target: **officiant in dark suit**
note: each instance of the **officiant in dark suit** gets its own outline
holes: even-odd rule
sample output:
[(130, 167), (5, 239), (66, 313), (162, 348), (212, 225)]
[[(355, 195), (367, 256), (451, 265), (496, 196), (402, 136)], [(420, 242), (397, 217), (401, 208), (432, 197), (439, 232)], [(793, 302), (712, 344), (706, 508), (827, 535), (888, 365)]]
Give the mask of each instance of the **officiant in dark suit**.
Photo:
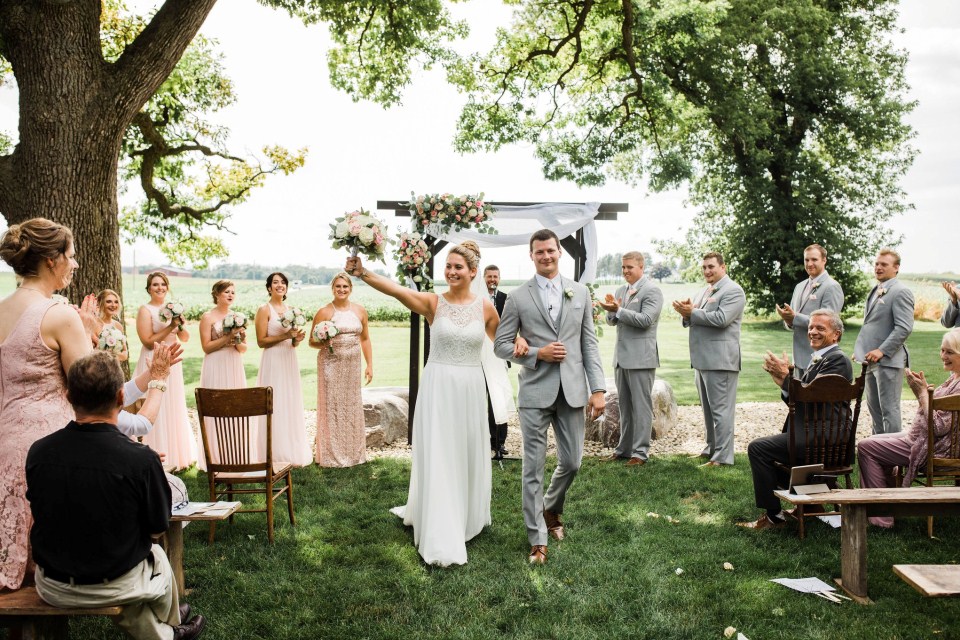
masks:
[[(497, 423), (488, 393), (488, 424), (491, 449), (494, 453), (494, 460), (502, 460), (507, 453), (505, 446), (508, 430), (508, 423)], [(489, 265), (482, 271), (488, 294), (495, 307), (498, 314), (502, 316), (503, 310), (507, 300), (507, 294), (499, 290), (500, 270), (496, 265)], [(507, 368), (511, 364), (507, 362)]]
[[(789, 464), (789, 416), (785, 421), (781, 433), (752, 440), (748, 447), (748, 456), (753, 477), (756, 506), (766, 511), (758, 520), (737, 524), (750, 529), (766, 529), (780, 527), (786, 522), (780, 501), (773, 493), (779, 482), (786, 480), (774, 463)], [(850, 359), (841, 351), (839, 344), (843, 331), (843, 323), (836, 311), (820, 308), (809, 315), (808, 337), (812, 351), (811, 361), (800, 377), (802, 384), (808, 384), (821, 375), (841, 375), (852, 382), (853, 368)], [(790, 380), (790, 361), (785, 355), (781, 358), (767, 351), (763, 366), (780, 388), (782, 398), (786, 403)], [(804, 424), (805, 408), (802, 403), (795, 407), (795, 424)], [(798, 450), (804, 450), (804, 431), (796, 433)]]

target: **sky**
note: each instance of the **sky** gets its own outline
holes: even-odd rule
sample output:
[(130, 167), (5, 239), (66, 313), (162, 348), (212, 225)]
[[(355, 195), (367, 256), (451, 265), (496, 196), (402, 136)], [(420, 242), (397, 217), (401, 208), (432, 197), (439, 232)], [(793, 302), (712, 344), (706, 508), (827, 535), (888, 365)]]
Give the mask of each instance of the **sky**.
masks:
[[(343, 257), (328, 244), (329, 223), (337, 216), (358, 208), (374, 209), (378, 200), (407, 200), (411, 192), (485, 192), (488, 201), (628, 202), (630, 211), (618, 220), (597, 222), (600, 254), (639, 250), (655, 254), (654, 239), (681, 239), (697, 211), (685, 203), (685, 190), (650, 195), (645, 189), (610, 181), (603, 187), (580, 188), (570, 182), (546, 182), (530, 145), (516, 145), (495, 153), (456, 154), (451, 142), (463, 97), (445, 83), (442, 70), (420, 71), (404, 94), (403, 105), (386, 110), (372, 103), (356, 102), (329, 86), (326, 63), (327, 26), (306, 26), (282, 12), (263, 7), (252, 0), (220, 0), (205, 23), (201, 33), (219, 41), (227, 74), (233, 80), (238, 102), (220, 113), (216, 119), (231, 129), (229, 148), (239, 154), (256, 154), (267, 143), (309, 149), (306, 166), (290, 176), (273, 176), (248, 202), (234, 209), (225, 239), (231, 262), (273, 265), (341, 266)], [(917, 159), (902, 184), (916, 209), (891, 221), (892, 233), (904, 236), (900, 246), (904, 273), (960, 271), (954, 247), (937, 239), (944, 225), (957, 221), (956, 203), (960, 201), (960, 123), (955, 109), (960, 100), (960, 3), (950, 0), (907, 0), (901, 3), (901, 33), (894, 40), (911, 55), (907, 70), (910, 98), (919, 101), (909, 120), (916, 133)], [(456, 15), (470, 20), (472, 36), (464, 45), (475, 50), (488, 50), (496, 26), (509, 22), (509, 10), (494, 0), (474, 0), (453, 5)], [(499, 263), (504, 278), (525, 278), (532, 270), (523, 247), (483, 251), (482, 263)], [(150, 242), (122, 248), (124, 265), (167, 262)], [(16, 131), (16, 93), (4, 87), (0, 92), (0, 130)], [(410, 219), (379, 213), (392, 230), (406, 230)], [(160, 2), (137, 0), (130, 6), (151, 8)]]

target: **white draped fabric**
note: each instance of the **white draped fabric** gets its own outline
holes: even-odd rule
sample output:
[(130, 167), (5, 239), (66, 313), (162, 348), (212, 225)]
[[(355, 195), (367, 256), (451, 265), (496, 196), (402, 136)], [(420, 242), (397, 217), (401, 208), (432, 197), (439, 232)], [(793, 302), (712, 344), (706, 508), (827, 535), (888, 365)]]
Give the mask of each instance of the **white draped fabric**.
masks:
[(582, 228), (586, 253), (583, 273), (579, 279), (580, 282), (593, 282), (596, 276), (596, 266), (598, 258), (597, 236), (595, 218), (601, 203), (591, 202), (583, 204), (559, 203), (544, 203), (526, 206), (497, 206), (491, 222), (498, 234), (484, 234), (474, 231), (462, 231), (442, 234), (433, 226), (427, 226), (427, 234), (452, 243), (458, 243), (468, 239), (476, 242), (479, 247), (500, 248), (528, 244), (530, 236), (536, 230), (546, 228), (555, 232), (561, 239), (572, 235)]

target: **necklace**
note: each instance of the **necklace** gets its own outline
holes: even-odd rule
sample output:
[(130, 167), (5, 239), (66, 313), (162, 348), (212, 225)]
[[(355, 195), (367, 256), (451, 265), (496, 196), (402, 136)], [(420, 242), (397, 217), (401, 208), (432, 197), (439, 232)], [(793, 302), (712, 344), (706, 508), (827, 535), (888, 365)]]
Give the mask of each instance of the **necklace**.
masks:
[(45, 291), (32, 287), (25, 286), (21, 285), (18, 289), (19, 290), (29, 290), (34, 291), (40, 293), (46, 297), (51, 297)]

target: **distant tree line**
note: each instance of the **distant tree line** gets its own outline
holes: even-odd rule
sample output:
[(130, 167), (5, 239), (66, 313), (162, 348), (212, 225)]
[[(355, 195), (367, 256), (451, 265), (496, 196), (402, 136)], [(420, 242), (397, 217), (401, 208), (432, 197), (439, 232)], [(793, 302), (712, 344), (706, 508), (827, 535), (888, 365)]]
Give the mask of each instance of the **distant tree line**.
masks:
[[(597, 267), (597, 276), (601, 279), (611, 279), (615, 280), (621, 278), (621, 273), (622, 253), (603, 254), (598, 260)], [(674, 272), (672, 267), (669, 263), (663, 262), (654, 262), (649, 254), (644, 251), (645, 274), (649, 277), (656, 279), (660, 282), (665, 278), (669, 278)]]

